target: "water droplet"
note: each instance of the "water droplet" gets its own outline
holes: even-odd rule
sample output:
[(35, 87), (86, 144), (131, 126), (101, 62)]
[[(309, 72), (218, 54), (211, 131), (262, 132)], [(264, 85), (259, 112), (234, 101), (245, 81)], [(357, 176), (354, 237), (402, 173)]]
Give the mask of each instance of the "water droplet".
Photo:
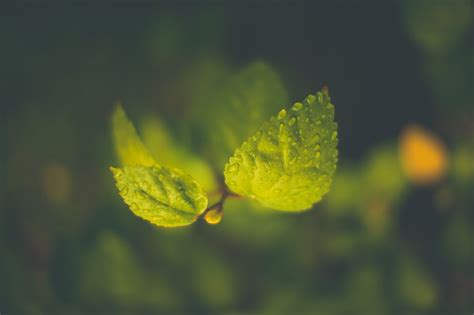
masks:
[(331, 139), (332, 137), (332, 140), (335, 140), (337, 137), (337, 131), (333, 131), (332, 135)]
[(282, 109), (278, 114), (278, 119), (280, 120), (286, 117), (287, 113), (288, 112), (284, 109)]
[(302, 109), (303, 108), (303, 104), (298, 102), (296, 103), (292, 106), (292, 108), (294, 111), (298, 111)]
[(291, 117), (293, 118), (290, 118), (288, 122), (289, 126), (290, 126), (294, 125), (296, 121), (296, 117)]
[(306, 100), (307, 100), (308, 104), (310, 104), (314, 102), (315, 98), (315, 96), (313, 95), (309, 95)]
[(321, 155), (322, 154), (318, 151), (315, 153), (316, 159), (320, 159)]
[(321, 120), (317, 120), (316, 123), (316, 125), (321, 125)]

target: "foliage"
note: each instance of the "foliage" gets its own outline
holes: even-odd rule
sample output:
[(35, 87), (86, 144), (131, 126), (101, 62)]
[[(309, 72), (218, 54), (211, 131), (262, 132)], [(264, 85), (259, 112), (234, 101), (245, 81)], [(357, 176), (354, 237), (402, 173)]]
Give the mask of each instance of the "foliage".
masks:
[(242, 144), (241, 148), (237, 149), (225, 167), (225, 180), (231, 190), (241, 195), (248, 196), (271, 208), (290, 211), (306, 210), (320, 200), (324, 194), (328, 192), (337, 163), (337, 136), (336, 125), (333, 121), (334, 113), (334, 107), (330, 102), (327, 92), (319, 92), (315, 95), (310, 95), (301, 103), (295, 103), (289, 110), (283, 109), (262, 126), (259, 131)]
[(152, 166), (148, 167), (138, 165), (134, 166), (126, 166), (122, 168), (111, 168), (120, 193), (125, 202), (135, 214), (155, 224), (163, 226), (174, 226), (187, 225), (194, 222), (197, 218), (205, 209), (207, 205), (207, 198), (201, 187), (194, 181), (192, 177), (177, 169), (170, 169), (159, 166)]
[(136, 215), (157, 225), (170, 227), (192, 224), (202, 212), (206, 209), (208, 201), (205, 192), (191, 176), (178, 169), (171, 169), (160, 165), (154, 161), (137, 134), (135, 128), (128, 120), (122, 107), (118, 106), (114, 112), (112, 124), (114, 137), (119, 158), (124, 165), (124, 168), (110, 168), (116, 181), (119, 192), (124, 201)]
[(205, 153), (216, 168), (221, 168), (236, 148), (256, 130), (261, 127), (262, 123), (270, 116), (275, 113), (288, 102), (288, 97), (284, 86), (276, 72), (269, 66), (261, 62), (256, 62), (248, 65), (236, 73), (223, 77), (221, 83), (211, 87), (212, 91), (204, 100), (192, 107), (191, 111), (198, 117), (205, 113), (206, 119), (197, 119), (197, 128), (204, 131), (203, 135), (204, 141), (203, 146)]
[(115, 110), (112, 119), (112, 129), (115, 148), (119, 159), (122, 165), (133, 165), (154, 166), (156, 163), (139, 137), (133, 125), (128, 119), (122, 106), (118, 105)]
[[(271, 315), (288, 314), (439, 315), (472, 313), (474, 216), (474, 110), (472, 103), (472, 6), (469, 0), (410, 0), (391, 3), (360, 2), (357, 6), (328, 1), (262, 3), (251, 8), (244, 2), (229, 4), (177, 3), (117, 6), (108, 3), (43, 10), (11, 7), (1, 11), (4, 42), (0, 55), (5, 86), (0, 107), (1, 152), (0, 157), (0, 314), (176, 314)], [(328, 83), (337, 109), (339, 160), (330, 190), (311, 212), (296, 214), (273, 210), (250, 198), (238, 198), (229, 192), (224, 211), (206, 210), (195, 223), (184, 228), (161, 228), (133, 216), (118, 194), (106, 165), (125, 168), (115, 157), (107, 121), (119, 97), (153, 161), (170, 170), (177, 168), (192, 176), (208, 196), (208, 209), (220, 201), (223, 178), (218, 177), (232, 153), (285, 105), (287, 111), (311, 89)], [(265, 103), (262, 115), (251, 128), (246, 128), (245, 106), (235, 125), (247, 132), (233, 147), (210, 144), (210, 134), (224, 116), (237, 117), (221, 100), (229, 80), (245, 70), (245, 64), (257, 58), (273, 65), (264, 67), (281, 76), (285, 99)], [(434, 181), (412, 181), (403, 165), (402, 131), (416, 123), (442, 143), (447, 157), (443, 174)], [(268, 93), (280, 94), (270, 83), (253, 96), (269, 99)], [(212, 108), (221, 112), (213, 118)]]
[[(268, 121), (236, 151), (225, 166), (224, 175), (227, 186), (233, 193), (258, 200), (263, 205), (277, 210), (296, 211), (309, 209), (329, 191), (337, 161), (337, 126), (334, 122), (334, 107), (330, 102), (327, 88), (315, 95), (310, 95), (301, 103), (296, 103), (289, 109), (283, 109)], [(169, 169), (157, 163), (144, 145), (122, 107), (118, 106), (112, 117), (113, 136), (118, 156), (124, 168), (111, 168), (121, 196), (135, 214), (157, 225), (169, 227), (192, 224), (206, 209), (208, 200), (201, 186), (189, 175), (178, 169)], [(274, 72), (268, 66), (255, 62), (228, 80), (219, 96), (211, 105), (210, 118), (217, 122), (209, 132), (209, 143), (226, 153), (230, 147), (238, 144), (260, 121), (263, 115), (285, 98), (282, 86)], [(147, 125), (145, 134), (159, 161), (179, 167), (180, 161), (188, 170), (190, 165), (184, 153), (175, 147), (159, 121), (152, 121)], [(205, 219), (210, 225), (221, 221), (224, 201), (230, 194), (225, 186), (221, 188), (222, 197), (219, 202), (207, 209)], [(222, 153), (215, 154), (218, 162)], [(201, 170), (209, 170), (201, 163)], [(215, 148), (209, 152), (219, 152)]]

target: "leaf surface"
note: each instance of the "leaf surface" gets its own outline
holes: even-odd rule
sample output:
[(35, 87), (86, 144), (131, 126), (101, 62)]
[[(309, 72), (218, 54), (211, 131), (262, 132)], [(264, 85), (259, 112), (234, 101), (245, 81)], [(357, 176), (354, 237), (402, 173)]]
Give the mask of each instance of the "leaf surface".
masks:
[(135, 128), (132, 123), (128, 118), (122, 106), (118, 105), (115, 110), (112, 117), (112, 130), (114, 143), (117, 155), (122, 165), (138, 165), (151, 166), (157, 164), (139, 137)]
[(109, 168), (113, 174), (120, 195), (134, 214), (159, 226), (173, 227), (187, 225), (193, 223), (197, 218), (207, 207), (208, 201), (205, 191), (201, 187), (190, 175), (176, 168), (170, 168), (159, 165), (154, 159), (138, 135), (135, 128), (127, 117), (123, 109), (119, 104), (114, 113), (112, 119), (113, 137), (119, 159), (124, 166), (120, 168)]
[(310, 95), (301, 103), (296, 103), (289, 109), (282, 109), (277, 115), (272, 117), (252, 136), (245, 141), (235, 152), (226, 165), (224, 173), (226, 183), (233, 192), (256, 199), (265, 206), (279, 210), (294, 211), (299, 211), (307, 209), (320, 200), (329, 190), (338, 159), (337, 142), (337, 125), (334, 121), (334, 108), (326, 90), (315, 95)]
[(187, 225), (193, 223), (202, 212), (206, 209), (208, 201), (205, 193), (193, 178), (178, 169), (170, 169), (156, 165), (147, 167), (148, 166), (126, 166), (122, 168), (110, 168), (114, 176), (118, 190), (125, 203), (129, 206), (131, 211), (136, 215), (157, 225), (162, 226), (170, 227)]

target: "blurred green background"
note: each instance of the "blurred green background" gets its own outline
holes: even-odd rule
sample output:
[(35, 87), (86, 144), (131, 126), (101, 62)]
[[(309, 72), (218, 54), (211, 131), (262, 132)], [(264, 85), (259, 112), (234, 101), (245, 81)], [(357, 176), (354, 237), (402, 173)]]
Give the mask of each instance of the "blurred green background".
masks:
[[(0, 96), (0, 314), (310, 314), (327, 315), (350, 314), (471, 314), (474, 309), (474, 193), (473, 5), (469, 0), (414, 1), (261, 1), (257, 3), (189, 2), (172, 4), (80, 3), (58, 5), (34, 3), (5, 7), (0, 11)], [(110, 114), (119, 99), (152, 146), (151, 151), (179, 165), (209, 162), (210, 167), (222, 172), (227, 150), (236, 147), (220, 130), (229, 126), (251, 134), (260, 122), (230, 110), (233, 97), (246, 99), (241, 108), (273, 114), (321, 88), (328, 84), (339, 127), (339, 163), (330, 193), (309, 212), (294, 214), (263, 209), (246, 201), (232, 200), (226, 203), (222, 223), (212, 226), (201, 220), (188, 227), (172, 229), (158, 228), (134, 216), (118, 196), (108, 167), (117, 164), (110, 135)], [(251, 67), (259, 69), (246, 82), (247, 95), (232, 95), (235, 80)]]

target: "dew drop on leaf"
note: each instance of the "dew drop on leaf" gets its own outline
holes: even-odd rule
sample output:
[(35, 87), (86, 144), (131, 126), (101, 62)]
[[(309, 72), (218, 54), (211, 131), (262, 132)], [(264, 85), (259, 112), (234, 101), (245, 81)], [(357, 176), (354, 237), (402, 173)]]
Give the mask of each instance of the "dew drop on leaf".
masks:
[(303, 104), (298, 102), (296, 103), (292, 106), (292, 108), (294, 111), (298, 111), (302, 109), (303, 108)]
[[(170, 227), (187, 225), (193, 223), (202, 212), (206, 209), (208, 201), (205, 192), (191, 176), (177, 169), (171, 169), (157, 165), (151, 166), (134, 165), (124, 167), (113, 171), (119, 193), (134, 214), (159, 226), (165, 226)], [(117, 176), (116, 173), (121, 173), (121, 176)]]
[[(224, 174), (226, 183), (231, 190), (237, 194), (254, 198), (263, 205), (275, 209), (289, 211), (300, 211), (311, 208), (314, 203), (320, 201), (323, 195), (328, 192), (336, 166), (337, 158), (334, 154), (337, 150), (337, 125), (334, 121), (334, 106), (330, 105), (330, 97), (319, 92), (315, 95), (310, 95), (301, 103), (293, 103), (289, 117), (287, 109), (283, 109), (264, 123), (260, 130), (265, 136), (258, 139), (251, 137), (234, 153), (234, 157), (243, 156), (244, 160), (237, 162), (232, 157), (226, 167)], [(234, 163), (239, 163), (239, 170), (234, 172), (232, 167)]]
[(315, 96), (313, 95), (309, 95), (307, 98), (307, 102), (310, 104), (314, 102), (315, 98)]
[(284, 109), (282, 109), (278, 114), (278, 119), (280, 120), (286, 117), (287, 113), (288, 112)]

